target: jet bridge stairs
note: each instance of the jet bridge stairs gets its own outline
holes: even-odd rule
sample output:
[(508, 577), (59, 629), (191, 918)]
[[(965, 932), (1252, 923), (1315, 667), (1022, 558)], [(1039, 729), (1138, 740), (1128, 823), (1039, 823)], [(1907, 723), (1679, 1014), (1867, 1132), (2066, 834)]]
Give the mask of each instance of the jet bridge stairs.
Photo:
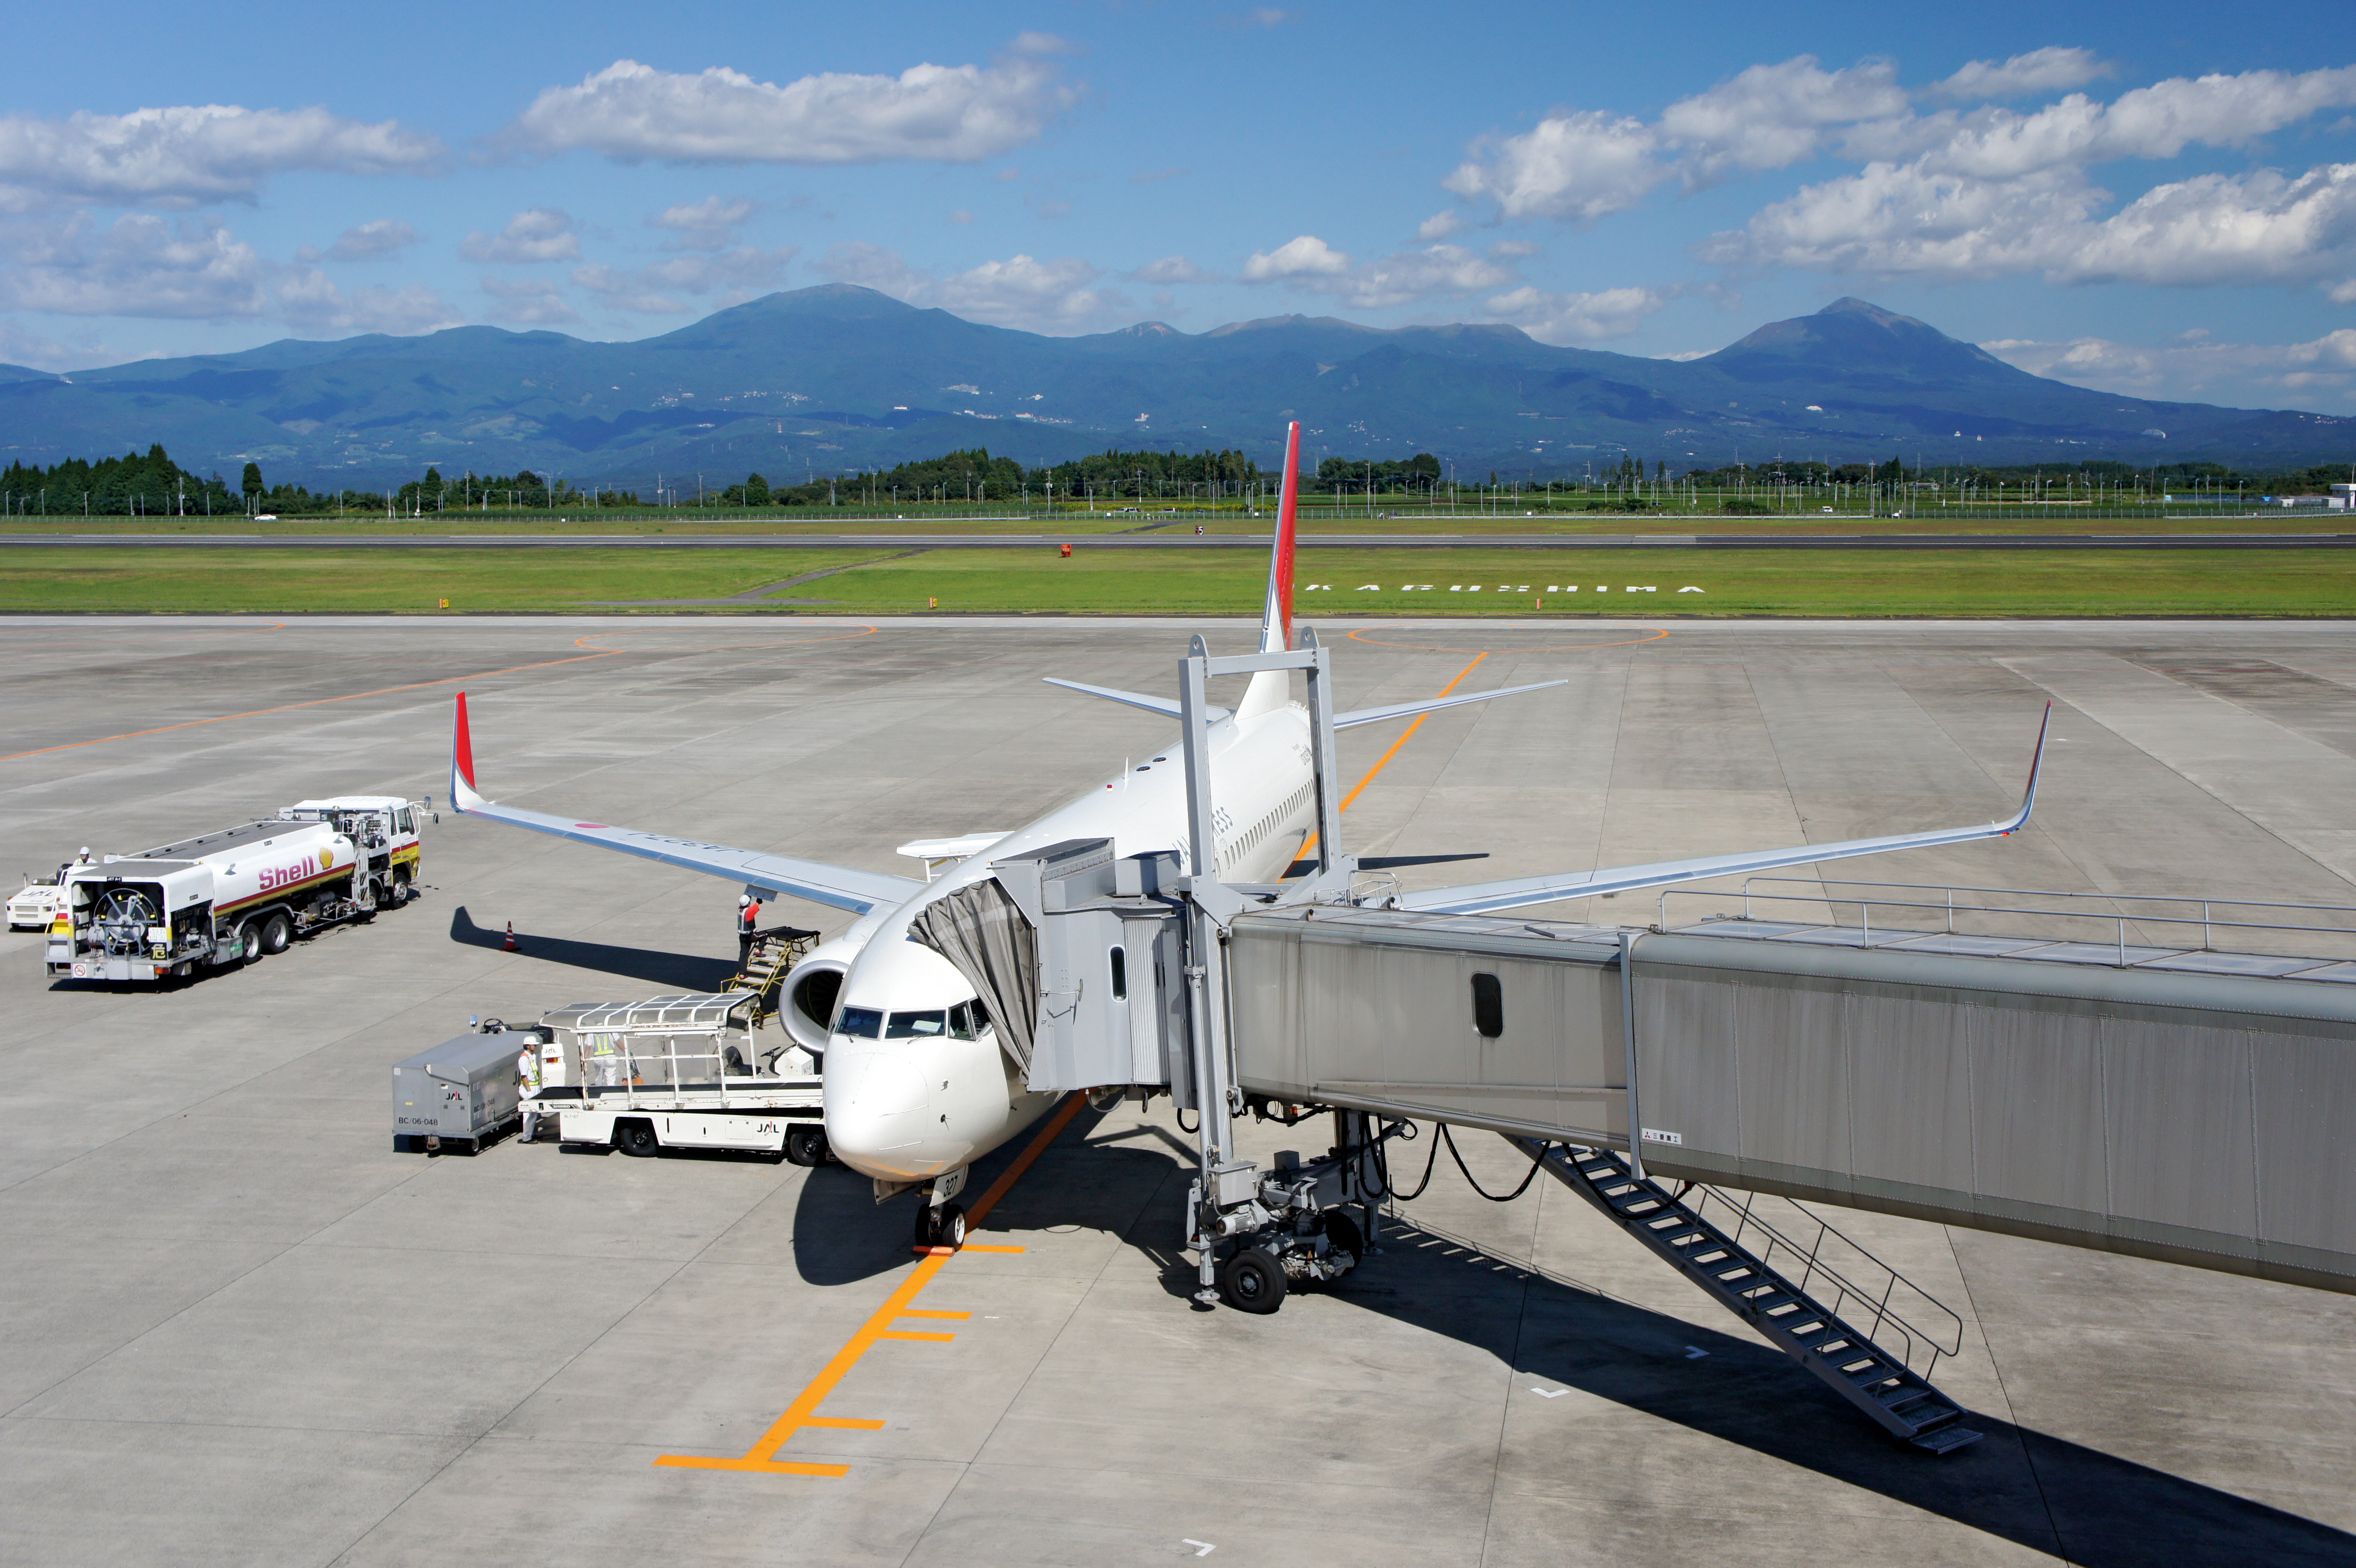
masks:
[[(1035, 973), (983, 976), (995, 1017), (1035, 1001), (1023, 1067), (1030, 1089), (1170, 1097), (1196, 1118), (1198, 1169), (1186, 1213), (1203, 1301), (1273, 1311), (1289, 1289), (1346, 1273), (1374, 1240), (1390, 1198), (1384, 1144), (1420, 1121), (1496, 1133), (1898, 1439), (1940, 1453), (1973, 1441), (1963, 1408), (1932, 1383), (1938, 1359), (1961, 1349), (1960, 1320), (1844, 1236), (1841, 1267), (1828, 1261), (1826, 1222), (1807, 1243), (1766, 1222), (1760, 1197), (1844, 1206), (2356, 1293), (2356, 1166), (2343, 1143), (2356, 1098), (2356, 911), (2110, 899), (2095, 933), (2056, 929), (2094, 917), (2064, 896), (1847, 885), (1756, 895), (1791, 918), (1716, 918), (1634, 929), (1400, 910), (1340, 851), (1327, 649), (1297, 651), (1213, 659), (1198, 642), (1179, 668), (1191, 833), (1187, 851), (1114, 857), (1109, 841), (1073, 841), (993, 863), (997, 886), (1021, 914)], [(1187, 868), (1214, 863), (1206, 680), (1281, 667), (1307, 674), (1320, 846), (1312, 874), (1277, 886), (1227, 885)], [(1236, 1154), (1236, 1122), (1246, 1114), (1291, 1124), (1328, 1112), (1337, 1133), (1327, 1154), (1260, 1166)], [(2295, 930), (2341, 958), (2238, 953), (2217, 944)]]

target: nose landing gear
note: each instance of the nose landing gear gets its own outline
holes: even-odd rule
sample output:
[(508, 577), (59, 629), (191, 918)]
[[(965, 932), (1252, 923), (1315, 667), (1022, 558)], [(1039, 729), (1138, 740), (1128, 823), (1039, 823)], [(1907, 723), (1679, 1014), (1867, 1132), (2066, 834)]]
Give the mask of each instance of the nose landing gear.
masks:
[(930, 1205), (920, 1207), (916, 1214), (914, 1240), (917, 1250), (929, 1251), (937, 1248), (955, 1250), (962, 1246), (967, 1235), (967, 1218), (961, 1207), (952, 1202), (936, 1208)]

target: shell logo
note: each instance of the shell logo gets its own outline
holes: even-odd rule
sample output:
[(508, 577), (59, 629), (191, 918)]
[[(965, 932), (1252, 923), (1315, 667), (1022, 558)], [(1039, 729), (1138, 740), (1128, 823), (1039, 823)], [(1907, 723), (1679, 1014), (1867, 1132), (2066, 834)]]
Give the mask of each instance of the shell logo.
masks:
[(331, 850), (321, 850), (318, 858), (318, 863), (322, 871), (331, 868), (334, 864), (334, 857)]

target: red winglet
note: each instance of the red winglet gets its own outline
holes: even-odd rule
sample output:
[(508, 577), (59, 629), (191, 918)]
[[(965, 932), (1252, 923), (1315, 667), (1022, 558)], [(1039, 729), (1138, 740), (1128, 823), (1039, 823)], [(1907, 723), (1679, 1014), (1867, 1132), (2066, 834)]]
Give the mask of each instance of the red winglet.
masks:
[(475, 765), (471, 748), (471, 739), (466, 693), (462, 691), (456, 694), (453, 757), (454, 767), (467, 788), (474, 790), (477, 787)]

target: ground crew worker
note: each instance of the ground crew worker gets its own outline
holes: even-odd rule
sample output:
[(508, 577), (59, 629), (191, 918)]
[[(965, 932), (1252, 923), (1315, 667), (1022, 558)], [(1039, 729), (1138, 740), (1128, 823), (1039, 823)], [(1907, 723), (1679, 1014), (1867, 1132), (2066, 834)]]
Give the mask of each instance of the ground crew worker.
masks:
[(740, 970), (748, 964), (755, 940), (761, 905), (749, 894), (740, 895), (738, 934), (740, 951)]
[(91, 852), (88, 846), (81, 846), (74, 865), (78, 866), (88, 866), (91, 865)]
[(530, 1103), (536, 1097), (542, 1082), (539, 1044), (534, 1037), (519, 1055), (517, 1068), (519, 1085), (520, 1143), (530, 1144), (535, 1141), (539, 1114)]

